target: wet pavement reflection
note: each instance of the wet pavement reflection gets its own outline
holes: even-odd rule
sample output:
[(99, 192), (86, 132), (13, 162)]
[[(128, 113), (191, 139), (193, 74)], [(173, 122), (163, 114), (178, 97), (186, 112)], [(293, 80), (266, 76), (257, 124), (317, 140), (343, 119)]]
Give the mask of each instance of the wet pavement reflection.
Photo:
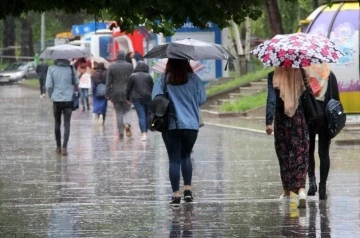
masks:
[[(169, 207), (171, 191), (168, 175), (168, 161), (160, 133), (150, 133), (147, 142), (141, 142), (136, 115), (133, 111), (133, 135), (131, 139), (118, 140), (116, 133), (115, 115), (110, 104), (108, 120), (104, 127), (94, 122), (91, 113), (78, 111), (73, 113), (67, 157), (56, 156), (53, 127), (52, 106), (48, 98), (40, 100), (37, 91), (16, 86), (0, 86), (0, 237), (360, 237), (360, 148), (331, 146), (331, 167), (328, 184), (328, 200), (320, 202), (317, 196), (308, 198), (307, 209), (296, 209), (296, 197), (286, 201), (278, 201), (281, 190), (278, 165), (271, 137), (262, 134), (211, 126), (202, 127), (193, 153), (194, 173), (193, 180), (194, 204), (182, 204), (181, 209), (174, 210)], [(317, 178), (319, 172), (317, 159)]]

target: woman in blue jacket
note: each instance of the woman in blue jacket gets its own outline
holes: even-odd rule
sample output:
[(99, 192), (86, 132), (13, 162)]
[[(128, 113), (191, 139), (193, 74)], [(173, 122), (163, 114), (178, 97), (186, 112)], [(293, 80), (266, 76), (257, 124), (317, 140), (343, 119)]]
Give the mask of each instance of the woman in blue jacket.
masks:
[(164, 94), (165, 88), (174, 106), (174, 116), (170, 118), (169, 129), (161, 134), (166, 147), (169, 158), (169, 174), (173, 195), (170, 206), (179, 206), (181, 201), (180, 190), (180, 168), (184, 182), (184, 202), (192, 202), (193, 198), (191, 189), (192, 173), (192, 165), (190, 155), (197, 138), (199, 127), (199, 121), (200, 105), (206, 102), (206, 95), (204, 86), (201, 80), (193, 71), (188, 60), (174, 59), (169, 59), (166, 67), (165, 74), (161, 75), (155, 84), (152, 93), (152, 98), (158, 95)]

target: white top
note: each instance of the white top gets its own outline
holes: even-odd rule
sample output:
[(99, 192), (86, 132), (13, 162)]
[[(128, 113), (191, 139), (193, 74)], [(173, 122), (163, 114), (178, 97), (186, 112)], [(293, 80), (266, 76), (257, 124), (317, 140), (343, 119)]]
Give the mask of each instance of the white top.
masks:
[(91, 75), (89, 73), (86, 73), (82, 74), (82, 75), (79, 80), (79, 88), (91, 88)]

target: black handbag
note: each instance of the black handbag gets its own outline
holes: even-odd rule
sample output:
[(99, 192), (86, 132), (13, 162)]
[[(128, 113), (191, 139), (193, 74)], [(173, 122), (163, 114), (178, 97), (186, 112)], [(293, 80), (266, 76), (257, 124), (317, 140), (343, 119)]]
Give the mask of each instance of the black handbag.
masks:
[(319, 128), (321, 125), (323, 121), (324, 112), (320, 105), (317, 101), (310, 86), (304, 70), (303, 68), (300, 68), (304, 84), (306, 88), (302, 96), (301, 97), (301, 101), (304, 111), (305, 116), (307, 123), (311, 125), (314, 128)]
[(343, 106), (342, 106), (341, 102), (332, 98), (332, 88), (330, 83), (329, 81), (330, 93), (330, 99), (326, 106), (325, 110), (325, 114), (328, 122), (328, 133), (330, 137), (330, 138), (334, 138), (345, 126), (346, 122), (346, 115), (344, 112)]
[[(78, 109), (79, 107), (79, 100), (80, 94), (79, 96), (78, 88), (75, 86), (74, 87), (74, 89), (72, 101), (72, 111), (74, 111)], [(74, 71), (73, 67), (70, 65), (72, 77), (72, 84), (75, 85), (77, 84), (76, 83)]]

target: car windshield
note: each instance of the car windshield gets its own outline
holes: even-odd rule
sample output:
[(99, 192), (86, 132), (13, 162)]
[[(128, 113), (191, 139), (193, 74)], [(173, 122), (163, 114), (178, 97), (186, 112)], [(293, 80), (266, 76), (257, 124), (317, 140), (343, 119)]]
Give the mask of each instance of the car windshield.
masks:
[(22, 70), (26, 68), (26, 63), (20, 62), (15, 62), (7, 66), (4, 70)]

